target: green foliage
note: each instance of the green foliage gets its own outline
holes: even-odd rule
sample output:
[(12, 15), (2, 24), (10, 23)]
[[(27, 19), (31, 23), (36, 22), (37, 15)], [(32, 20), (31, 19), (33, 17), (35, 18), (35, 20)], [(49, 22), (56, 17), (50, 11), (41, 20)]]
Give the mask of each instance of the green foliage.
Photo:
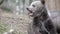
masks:
[(1, 7), (1, 9), (7, 12), (12, 12), (10, 8), (5, 7)]
[(7, 31), (8, 26), (9, 25), (5, 24), (0, 23), (0, 34), (2, 34)]
[(19, 32), (15, 30), (12, 34), (24, 34), (24, 33), (20, 31), (21, 32)]

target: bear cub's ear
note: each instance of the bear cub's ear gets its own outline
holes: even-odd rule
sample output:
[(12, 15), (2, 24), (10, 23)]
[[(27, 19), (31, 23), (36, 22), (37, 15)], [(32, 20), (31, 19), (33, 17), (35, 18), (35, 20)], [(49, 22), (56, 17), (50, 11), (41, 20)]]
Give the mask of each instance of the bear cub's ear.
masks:
[(41, 0), (42, 4), (45, 5), (45, 0)]

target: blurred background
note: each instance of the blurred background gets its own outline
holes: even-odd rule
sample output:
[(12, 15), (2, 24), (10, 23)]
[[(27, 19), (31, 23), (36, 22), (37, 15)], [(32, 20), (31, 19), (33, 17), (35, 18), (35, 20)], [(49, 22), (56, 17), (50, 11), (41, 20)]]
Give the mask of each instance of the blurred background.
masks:
[[(31, 22), (30, 18), (29, 18), (27, 13), (29, 12), (27, 11), (26, 8), (27, 7), (29, 6), (31, 2), (35, 1), (37, 0), (0, 0), (0, 34), (27, 34), (27, 30), (30, 20)], [(60, 0), (45, 0), (47, 9), (52, 13), (59, 12), (60, 12)]]

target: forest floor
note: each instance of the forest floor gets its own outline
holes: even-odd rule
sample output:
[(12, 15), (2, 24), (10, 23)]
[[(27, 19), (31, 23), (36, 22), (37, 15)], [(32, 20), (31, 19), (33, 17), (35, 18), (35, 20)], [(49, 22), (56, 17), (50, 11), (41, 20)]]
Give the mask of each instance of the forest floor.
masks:
[(13, 29), (15, 30), (15, 34), (27, 34), (27, 30), (29, 22), (29, 17), (26, 15), (24, 15), (22, 16), (9, 13), (2, 12), (2, 10), (0, 10), (0, 23), (7, 24), (9, 25), (9, 28), (7, 28), (8, 30), (12, 28)]

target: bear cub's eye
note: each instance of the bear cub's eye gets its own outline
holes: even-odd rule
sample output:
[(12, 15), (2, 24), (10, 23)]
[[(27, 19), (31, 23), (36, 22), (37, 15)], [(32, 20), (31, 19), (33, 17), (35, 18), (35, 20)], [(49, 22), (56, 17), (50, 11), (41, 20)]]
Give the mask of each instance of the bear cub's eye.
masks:
[(35, 5), (31, 5), (34, 7), (35, 7)]

